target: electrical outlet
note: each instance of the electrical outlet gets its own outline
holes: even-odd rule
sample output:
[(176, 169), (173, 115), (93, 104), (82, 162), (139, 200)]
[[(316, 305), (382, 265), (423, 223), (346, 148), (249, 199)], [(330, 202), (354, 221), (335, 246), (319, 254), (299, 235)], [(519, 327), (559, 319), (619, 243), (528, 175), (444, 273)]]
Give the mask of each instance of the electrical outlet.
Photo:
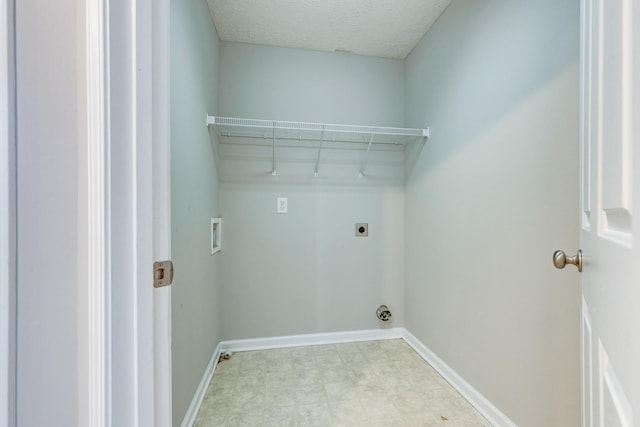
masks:
[(288, 212), (288, 198), (286, 197), (277, 197), (277, 213), (280, 214), (287, 214)]
[(356, 237), (367, 237), (368, 235), (368, 223), (356, 223), (355, 226), (355, 233)]

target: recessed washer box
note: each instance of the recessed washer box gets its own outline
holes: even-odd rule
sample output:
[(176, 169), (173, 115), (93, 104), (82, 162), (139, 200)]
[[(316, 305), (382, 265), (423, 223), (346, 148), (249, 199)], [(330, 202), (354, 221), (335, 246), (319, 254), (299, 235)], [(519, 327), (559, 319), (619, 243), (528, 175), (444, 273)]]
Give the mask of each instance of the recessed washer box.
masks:
[(367, 237), (368, 235), (368, 223), (356, 223), (355, 226), (355, 236), (358, 237)]
[(211, 218), (211, 226), (210, 230), (211, 234), (211, 255), (221, 251), (222, 222), (220, 217), (215, 218)]

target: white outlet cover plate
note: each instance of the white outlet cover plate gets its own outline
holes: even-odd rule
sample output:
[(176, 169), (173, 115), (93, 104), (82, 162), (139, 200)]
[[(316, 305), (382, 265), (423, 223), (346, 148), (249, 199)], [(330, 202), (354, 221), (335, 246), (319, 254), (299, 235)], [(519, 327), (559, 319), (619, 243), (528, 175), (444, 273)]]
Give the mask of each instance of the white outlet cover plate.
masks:
[(280, 214), (287, 214), (288, 212), (288, 198), (286, 197), (277, 197), (277, 213)]

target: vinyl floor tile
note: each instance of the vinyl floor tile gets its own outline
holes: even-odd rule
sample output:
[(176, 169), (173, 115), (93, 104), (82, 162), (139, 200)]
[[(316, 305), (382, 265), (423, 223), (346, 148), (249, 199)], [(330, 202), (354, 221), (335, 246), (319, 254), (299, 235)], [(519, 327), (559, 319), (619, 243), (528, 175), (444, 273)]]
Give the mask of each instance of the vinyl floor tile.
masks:
[(220, 362), (209, 385), (194, 425), (200, 427), (252, 426), (257, 427), (314, 427), (365, 426), (406, 427), (417, 426), (490, 427), (489, 423), (404, 341), (399, 339), (243, 352), (233, 354), (231, 358)]

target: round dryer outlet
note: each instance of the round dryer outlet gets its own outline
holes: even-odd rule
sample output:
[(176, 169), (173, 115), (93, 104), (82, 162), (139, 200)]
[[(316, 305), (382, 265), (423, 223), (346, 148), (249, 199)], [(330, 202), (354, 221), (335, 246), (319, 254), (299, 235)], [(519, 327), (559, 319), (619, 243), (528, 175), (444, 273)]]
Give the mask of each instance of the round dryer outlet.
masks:
[(358, 237), (367, 237), (368, 235), (368, 223), (356, 223), (355, 226), (355, 236)]

